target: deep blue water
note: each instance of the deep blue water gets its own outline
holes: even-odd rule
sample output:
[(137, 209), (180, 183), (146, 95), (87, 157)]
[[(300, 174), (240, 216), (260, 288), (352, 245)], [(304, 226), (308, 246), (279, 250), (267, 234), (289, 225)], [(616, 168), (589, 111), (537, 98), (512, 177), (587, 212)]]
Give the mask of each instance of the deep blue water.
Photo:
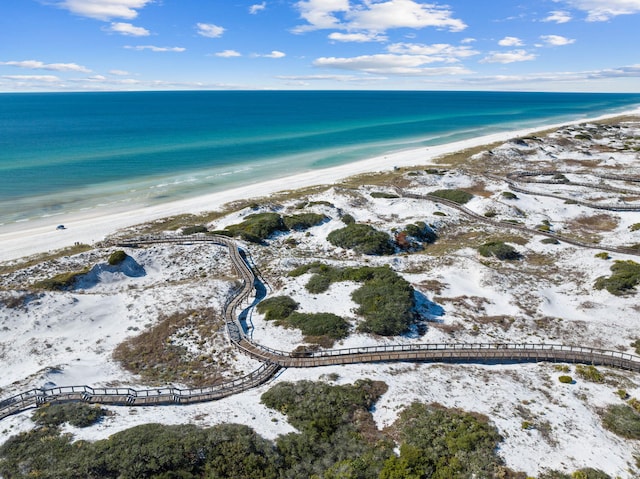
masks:
[(116, 205), (131, 201), (148, 204), (191, 196), (294, 173), (346, 163), (397, 150), (444, 143), (490, 133), (584, 118), (629, 109), (640, 104), (640, 95), (618, 94), (474, 92), (305, 91), (299, 92), (214, 91), (210, 92), (163, 92), (0, 94), (0, 224), (101, 205)]

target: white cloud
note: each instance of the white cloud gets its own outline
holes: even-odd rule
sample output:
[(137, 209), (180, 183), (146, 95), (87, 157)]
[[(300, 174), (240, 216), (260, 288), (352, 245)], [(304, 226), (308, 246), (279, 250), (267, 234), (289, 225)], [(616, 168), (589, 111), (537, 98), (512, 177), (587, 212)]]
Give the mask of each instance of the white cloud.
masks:
[(240, 53), (234, 50), (223, 50), (225, 51), (215, 53), (214, 55), (218, 57), (229, 58), (234, 57), (238, 57), (242, 56)]
[(522, 40), (516, 37), (508, 36), (499, 41), (498, 44), (501, 46), (506, 46), (511, 47), (518, 46), (522, 46), (523, 44)]
[(533, 83), (548, 82), (552, 83), (567, 82), (583, 82), (591, 80), (601, 80), (621, 78), (640, 78), (640, 64), (610, 69), (606, 69), (589, 71), (567, 72), (557, 72), (539, 73), (524, 75), (500, 75), (470, 78), (465, 79), (465, 82), (472, 83), (487, 83), (489, 84), (498, 82), (503, 83)]
[(384, 33), (387, 29), (400, 28), (411, 28), (418, 29), (428, 27), (434, 27), (448, 30), (454, 32), (462, 31), (466, 28), (466, 24), (460, 20), (452, 17), (452, 13), (447, 6), (419, 3), (413, 0), (385, 0), (373, 2), (372, 0), (355, 0), (352, 5), (348, 0), (301, 0), (295, 4), (301, 16), (309, 24), (296, 27), (294, 31), (298, 33), (311, 30), (326, 29), (348, 30), (350, 32), (363, 32)]
[(249, 13), (252, 14), (256, 14), (260, 12), (261, 11), (265, 10), (266, 6), (266, 2), (263, 1), (262, 3), (258, 4), (251, 5), (249, 8)]
[(74, 14), (86, 17), (107, 21), (113, 18), (133, 19), (139, 15), (137, 11), (155, 0), (63, 0), (55, 3), (56, 6), (67, 10)]
[(0, 62), (0, 65), (5, 65), (31, 69), (37, 69), (62, 72), (69, 71), (85, 73), (91, 72), (91, 70), (83, 66), (73, 63), (57, 63), (45, 64), (44, 62), (33, 60), (27, 60), (23, 61), (14, 61)]
[(517, 62), (528, 61), (534, 60), (536, 57), (536, 55), (521, 49), (505, 52), (491, 52), (488, 56), (481, 60), (480, 59), (480, 63), (498, 63), (505, 64)]
[(473, 43), (477, 41), (475, 38), (466, 38), (460, 41), (461, 44), (466, 44)]
[(570, 39), (563, 36), (555, 35), (543, 35), (539, 38), (544, 41), (546, 45), (553, 46), (562, 46), (569, 45), (575, 43), (575, 39)]
[(348, 33), (334, 32), (329, 34), (328, 38), (335, 41), (346, 42), (357, 42), (361, 43), (366, 42), (382, 42), (387, 40), (388, 38), (385, 36), (374, 33)]
[(48, 82), (55, 82), (60, 81), (60, 78), (54, 75), (5, 75), (1, 78), (6, 79), (20, 81), (27, 81)]
[(214, 38), (218, 38), (222, 36), (225, 31), (225, 28), (214, 24), (197, 23), (196, 28), (197, 26), (197, 33), (203, 37)]
[(142, 27), (135, 26), (130, 23), (118, 22), (112, 22), (108, 30), (117, 33), (128, 36), (134, 36), (138, 37), (145, 36), (150, 36), (150, 31)]
[(282, 58), (286, 56), (286, 54), (280, 51), (273, 50), (271, 53), (262, 55), (260, 56), (267, 58)]
[(388, 46), (387, 49), (390, 53), (399, 54), (406, 54), (426, 56), (431, 57), (433, 62), (443, 62), (447, 63), (458, 62), (460, 58), (467, 58), (480, 53), (468, 46), (456, 46), (448, 44), (434, 44), (430, 45), (407, 43), (397, 43)]
[(379, 77), (368, 75), (364, 76), (350, 75), (290, 75), (292, 76), (283, 75), (275, 77), (279, 79), (298, 81), (327, 81), (350, 82), (361, 82), (365, 81), (367, 82), (387, 80), (387, 77)]
[(470, 71), (462, 67), (453, 67), (423, 68), (425, 64), (433, 63), (434, 59), (428, 56), (414, 55), (378, 54), (376, 55), (366, 55), (349, 58), (323, 57), (316, 59), (313, 64), (319, 67), (328, 67), (340, 69), (361, 71), (369, 73), (401, 75), (427, 76), (444, 75), (457, 75), (470, 73)]
[(110, 70), (108, 73), (112, 75), (123, 76), (125, 76), (131, 74), (127, 71), (115, 69), (114, 70)]
[(144, 45), (132, 46), (128, 45), (123, 48), (127, 49), (139, 51), (148, 50), (155, 52), (183, 52), (187, 49), (183, 47), (159, 47), (151, 45)]
[(567, 4), (579, 10), (587, 12), (587, 21), (606, 21), (618, 15), (634, 14), (640, 12), (640, 0), (565, 0)]
[(572, 20), (572, 17), (570, 13), (565, 11), (560, 10), (556, 10), (550, 12), (548, 16), (542, 21), (547, 22), (554, 22), (559, 24), (566, 23)]

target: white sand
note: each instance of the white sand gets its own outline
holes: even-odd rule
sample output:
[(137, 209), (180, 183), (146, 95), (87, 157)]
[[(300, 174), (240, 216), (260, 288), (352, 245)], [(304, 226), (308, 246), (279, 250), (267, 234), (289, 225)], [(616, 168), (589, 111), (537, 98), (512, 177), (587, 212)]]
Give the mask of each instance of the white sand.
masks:
[[(623, 115), (640, 113), (640, 108), (631, 111), (547, 126), (493, 134), (437, 146), (409, 150), (335, 167), (307, 172), (288, 177), (258, 183), (198, 197), (154, 206), (124, 211), (112, 211), (96, 210), (82, 214), (72, 213), (35, 221), (26, 222), (0, 228), (0, 261), (5, 261), (72, 245), (76, 242), (91, 244), (101, 240), (118, 229), (177, 214), (213, 211), (230, 201), (267, 196), (276, 192), (324, 184), (332, 184), (347, 177), (368, 172), (391, 170), (395, 167), (406, 167), (429, 164), (436, 158), (454, 152), (533, 133), (551, 128), (617, 117)], [(66, 230), (56, 230), (57, 224), (65, 224)]]

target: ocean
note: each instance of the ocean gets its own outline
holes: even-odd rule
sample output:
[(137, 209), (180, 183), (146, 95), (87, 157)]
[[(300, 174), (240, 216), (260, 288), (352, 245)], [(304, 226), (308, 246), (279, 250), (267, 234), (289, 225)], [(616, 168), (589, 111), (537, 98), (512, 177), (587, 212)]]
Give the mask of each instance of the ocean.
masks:
[(158, 204), (303, 172), (352, 162), (401, 150), (447, 143), (482, 135), (585, 118), (632, 109), (640, 105), (640, 94), (529, 93), (493, 92), (315, 91), (179, 91), (171, 92), (125, 92), (0, 94), (0, 226), (89, 209)]

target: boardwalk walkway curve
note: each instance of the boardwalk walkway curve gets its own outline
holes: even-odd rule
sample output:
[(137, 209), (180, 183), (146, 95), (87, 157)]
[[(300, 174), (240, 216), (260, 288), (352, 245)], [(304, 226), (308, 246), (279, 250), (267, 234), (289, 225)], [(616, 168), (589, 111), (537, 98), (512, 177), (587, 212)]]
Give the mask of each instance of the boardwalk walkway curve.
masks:
[[(410, 361), (460, 363), (479, 362), (566, 362), (610, 366), (640, 372), (640, 357), (621, 352), (561, 344), (463, 343), (394, 345), (298, 352), (279, 351), (261, 345), (249, 339), (239, 319), (239, 309), (253, 294), (256, 277), (234, 240), (226, 236), (198, 234), (190, 236), (161, 236), (119, 241), (115, 245), (122, 247), (136, 247), (165, 243), (187, 245), (207, 243), (226, 247), (242, 284), (232, 292), (224, 307), (224, 317), (229, 341), (242, 352), (262, 362), (260, 367), (244, 377), (210, 387), (190, 389), (170, 387), (149, 389), (117, 388), (98, 388), (85, 385), (34, 389), (0, 400), (0, 419), (46, 403), (73, 401), (127, 406), (185, 404), (218, 400), (264, 384), (282, 369), (293, 367), (300, 368), (377, 362)], [(451, 207), (478, 221), (500, 227), (522, 230), (528, 233), (551, 237), (577, 246), (640, 256), (639, 250), (583, 243), (551, 233), (505, 222), (499, 222), (478, 214), (460, 204), (436, 196), (415, 194), (396, 188), (397, 192), (403, 197), (431, 201)], [(519, 173), (518, 179), (523, 176), (548, 175), (556, 172)], [(511, 188), (515, 179), (509, 179)], [(615, 209), (603, 207), (599, 209)]]

